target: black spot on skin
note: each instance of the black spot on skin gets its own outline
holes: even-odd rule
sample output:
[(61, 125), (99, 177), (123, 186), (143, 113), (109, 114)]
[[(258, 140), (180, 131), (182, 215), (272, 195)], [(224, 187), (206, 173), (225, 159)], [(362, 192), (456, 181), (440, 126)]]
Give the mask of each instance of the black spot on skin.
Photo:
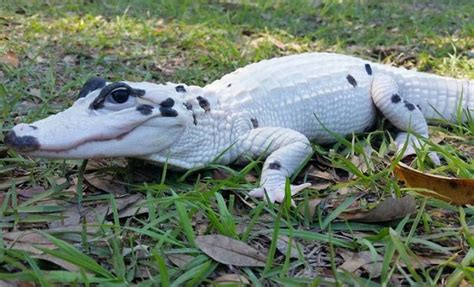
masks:
[(227, 88), (231, 87), (232, 85), (230, 82), (227, 86)]
[(172, 98), (167, 98), (167, 99), (161, 102), (160, 105), (161, 106), (165, 108), (169, 108), (173, 107), (175, 102), (174, 101)]
[(204, 98), (200, 96), (198, 96), (197, 99), (201, 108), (205, 110), (205, 112), (209, 112), (210, 110), (210, 105), (208, 101)]
[(182, 85), (177, 85), (175, 88), (176, 92), (181, 93), (185, 93), (186, 91), (185, 87)]
[(412, 111), (416, 108), (415, 107), (413, 104), (406, 101), (404, 101), (404, 104), (406, 108), (410, 111)]
[(37, 127), (33, 125), (29, 125), (29, 127), (35, 130), (39, 129)]
[[(191, 110), (192, 112), (192, 104), (188, 103), (183, 103), (183, 104), (186, 108), (187, 110)], [(193, 124), (196, 125), (197, 125), (197, 121), (196, 116), (194, 113), (194, 111), (192, 115), (193, 119)]]
[(401, 101), (401, 97), (397, 94), (393, 94), (391, 98), (391, 102), (393, 103), (397, 103)]
[(281, 165), (280, 162), (276, 161), (275, 161), (271, 163), (270, 163), (268, 167), (270, 169), (275, 170), (279, 170), (281, 169)]
[(92, 109), (96, 110), (102, 108), (107, 97), (107, 96), (115, 90), (120, 88), (125, 89), (129, 96), (136, 97), (141, 97), (145, 95), (145, 91), (140, 89), (135, 89), (126, 84), (122, 82), (117, 82), (106, 86), (101, 90), (99, 94), (90, 105), (89, 108)]
[(77, 97), (77, 98), (81, 98), (86, 96), (93, 91), (100, 89), (106, 86), (106, 81), (104, 78), (98, 77), (90, 77), (86, 82), (81, 89)]
[(365, 64), (365, 69), (368, 75), (372, 75), (372, 69), (370, 65), (371, 64)]
[(136, 107), (136, 110), (140, 112), (141, 114), (146, 115), (150, 115), (152, 113), (153, 107), (153, 106), (146, 104), (142, 104), (144, 105), (140, 105)]
[(160, 112), (163, 117), (176, 117), (178, 116), (178, 112), (175, 110), (171, 108), (168, 108), (160, 107)]
[(349, 74), (348, 74), (346, 78), (349, 83), (354, 87), (358, 86), (357, 85), (357, 82), (353, 76)]
[(255, 118), (251, 118), (251, 120), (253, 128), (258, 128), (259, 124), (258, 125), (258, 120)]
[(422, 111), (421, 107), (418, 105), (416, 105), (417, 108), (421, 111)]
[(36, 137), (30, 136), (22, 136), (18, 137), (14, 131), (10, 131), (5, 135), (4, 142), (7, 146), (16, 150), (16, 151), (23, 152), (31, 152), (36, 150), (40, 148), (40, 145)]
[(188, 110), (192, 110), (192, 104), (188, 103), (183, 103), (183, 104), (186, 108)]

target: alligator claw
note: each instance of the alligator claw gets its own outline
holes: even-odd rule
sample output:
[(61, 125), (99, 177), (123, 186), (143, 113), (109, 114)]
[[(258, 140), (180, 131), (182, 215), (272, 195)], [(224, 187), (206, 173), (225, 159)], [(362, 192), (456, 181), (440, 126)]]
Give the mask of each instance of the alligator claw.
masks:
[[(264, 186), (257, 188), (253, 189), (249, 194), (250, 196), (258, 198), (264, 198), (266, 201), (268, 197), (268, 199), (271, 203), (276, 202), (282, 203), (285, 197), (285, 184), (280, 185)], [(309, 183), (305, 183), (298, 185), (290, 185), (291, 193), (292, 196), (302, 190), (312, 185)], [(293, 199), (292, 201), (292, 205), (294, 205)]]

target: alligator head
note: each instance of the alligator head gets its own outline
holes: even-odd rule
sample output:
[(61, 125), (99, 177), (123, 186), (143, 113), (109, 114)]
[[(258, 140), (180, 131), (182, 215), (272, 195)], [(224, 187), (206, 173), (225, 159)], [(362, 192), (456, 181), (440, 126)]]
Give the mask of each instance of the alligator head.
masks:
[(88, 158), (122, 156), (143, 156), (164, 151), (180, 138), (192, 117), (184, 102), (183, 91), (193, 88), (182, 85), (161, 85), (144, 82), (123, 82), (107, 83), (103, 78), (95, 77), (88, 80), (79, 93), (79, 97), (72, 106), (64, 111), (41, 120), (28, 124), (17, 124), (5, 137), (5, 145), (21, 153), (39, 157), (56, 158)]

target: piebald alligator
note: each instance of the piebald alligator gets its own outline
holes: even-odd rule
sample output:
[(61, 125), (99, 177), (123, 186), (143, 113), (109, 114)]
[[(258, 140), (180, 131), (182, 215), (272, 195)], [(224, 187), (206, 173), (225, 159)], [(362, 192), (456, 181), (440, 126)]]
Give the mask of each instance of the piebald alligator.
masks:
[[(62, 112), (29, 124), (17, 124), (5, 137), (5, 144), (23, 154), (38, 157), (57, 158), (137, 157), (177, 168), (188, 169), (205, 166), (213, 162), (225, 164), (250, 158), (266, 157), (263, 167), (259, 186), (251, 191), (250, 195), (281, 202), (285, 194), (285, 182), (313, 152), (310, 141), (325, 143), (334, 141), (334, 134), (346, 136), (356, 132), (362, 132), (373, 125), (378, 111), (401, 131), (395, 140), (400, 150), (405, 144), (405, 153), (413, 152), (421, 144), (418, 138), (428, 138), (427, 120), (438, 119), (456, 121), (462, 108), (465, 121), (474, 108), (474, 80), (462, 80), (388, 66), (345, 55), (329, 53), (306, 53), (266, 60), (243, 67), (203, 87), (174, 83), (158, 84), (146, 82), (109, 82), (99, 77), (90, 78), (79, 92), (79, 97), (71, 107)], [(311, 184), (305, 183), (300, 185), (291, 185), (291, 193), (295, 194)], [(411, 132), (419, 137), (410, 136)]]

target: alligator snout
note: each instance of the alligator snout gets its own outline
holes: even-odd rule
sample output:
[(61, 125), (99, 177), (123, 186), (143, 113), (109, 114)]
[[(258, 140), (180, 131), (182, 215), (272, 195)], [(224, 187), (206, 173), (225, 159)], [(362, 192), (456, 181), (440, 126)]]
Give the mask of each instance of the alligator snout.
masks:
[(11, 130), (5, 135), (4, 142), (8, 147), (20, 152), (31, 152), (37, 150), (40, 146), (39, 142), (36, 137), (32, 136), (17, 136), (15, 132), (16, 131)]

